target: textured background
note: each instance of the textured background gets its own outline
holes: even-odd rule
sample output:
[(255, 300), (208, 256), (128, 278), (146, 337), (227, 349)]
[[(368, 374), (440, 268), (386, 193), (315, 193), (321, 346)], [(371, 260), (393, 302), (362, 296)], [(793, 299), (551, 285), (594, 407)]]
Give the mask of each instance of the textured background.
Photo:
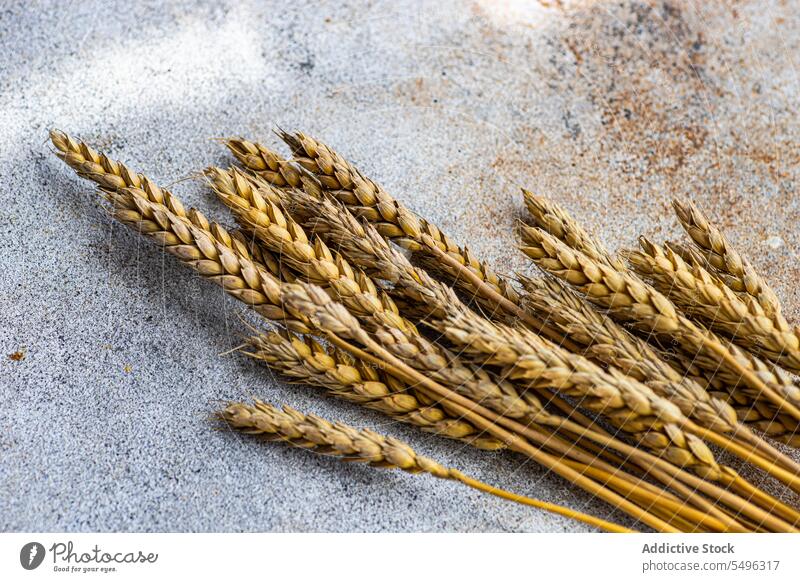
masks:
[(223, 218), (223, 209), (201, 185), (186, 178), (210, 163), (227, 164), (230, 158), (212, 138), (241, 134), (277, 145), (272, 128), (307, 131), (338, 149), (402, 200), (506, 273), (527, 267), (514, 248), (513, 224), (522, 211), (517, 188), (524, 184), (564, 203), (612, 248), (632, 244), (641, 231), (659, 238), (679, 235), (667, 206), (672, 196), (692, 196), (720, 223), (775, 286), (791, 319), (798, 321), (796, 184), (800, 151), (797, 113), (800, 18), (797, 2), (682, 3), (678, 2), (406, 2), (286, 3), (204, 1), (170, 2), (3, 2), (0, 6), (0, 407), (0, 530), (584, 531), (579, 524), (474, 493), (459, 485), (339, 463), (282, 446), (262, 446), (210, 428), (206, 417), (222, 400), (256, 396), (375, 428), (406, 439), (421, 451), (498, 485), (625, 521), (577, 490), (510, 454), (486, 454), (387, 421), (378, 415), (273, 380), (269, 371), (237, 355), (220, 355), (240, 343), (242, 308), (138, 237), (109, 223), (90, 190), (49, 153), (47, 128), (63, 128), (168, 185), (187, 202)]

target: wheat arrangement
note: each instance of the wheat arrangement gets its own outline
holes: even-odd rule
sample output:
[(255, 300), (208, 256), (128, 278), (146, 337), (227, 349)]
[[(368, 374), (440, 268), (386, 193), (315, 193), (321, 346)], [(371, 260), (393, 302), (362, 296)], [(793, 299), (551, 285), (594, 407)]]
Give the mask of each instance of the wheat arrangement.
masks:
[[(614, 257), (559, 206), (527, 191), (522, 194), (534, 226), (521, 226), (522, 250), (548, 273), (574, 288), (574, 292), (554, 279), (505, 278), (428, 221), (414, 214), (330, 147), (302, 133), (280, 135), (291, 150), (287, 158), (253, 141), (236, 138), (225, 142), (241, 167), (205, 169), (205, 180), (239, 225), (233, 230), (213, 221), (140, 173), (59, 131), (50, 132), (56, 154), (82, 177), (95, 182), (111, 217), (145, 236), (264, 318), (266, 329), (249, 329), (240, 352), (264, 363), (290, 382), (315, 386), (334, 396), (428, 431), (488, 451), (506, 450), (535, 462), (656, 531), (798, 531), (800, 511), (770, 495), (719, 460), (709, 445), (720, 447), (774, 479), (800, 490), (799, 466), (758, 433), (796, 442), (796, 389), (780, 367), (793, 368), (793, 332), (783, 318), (775, 294), (713, 225), (693, 206), (675, 204), (676, 212), (695, 245), (642, 246), (645, 251)], [(481, 483), (416, 454), (411, 448), (388, 437), (258, 402), (251, 405), (234, 402), (216, 415), (225, 426), (338, 457), (456, 480), (481, 491), (575, 519), (607, 531), (628, 531), (617, 524)], [(720, 322), (710, 315), (725, 307), (727, 318)]]

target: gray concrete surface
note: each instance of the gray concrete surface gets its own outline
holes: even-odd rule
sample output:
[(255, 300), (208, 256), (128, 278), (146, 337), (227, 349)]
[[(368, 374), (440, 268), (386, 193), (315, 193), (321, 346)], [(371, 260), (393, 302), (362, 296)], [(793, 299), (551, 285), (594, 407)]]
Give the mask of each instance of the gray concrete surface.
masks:
[(52, 156), (46, 138), (48, 128), (61, 127), (147, 173), (214, 217), (226, 214), (201, 185), (184, 179), (210, 163), (230, 162), (214, 137), (244, 134), (279, 146), (271, 132), (276, 126), (310, 132), (342, 151), (404, 201), (505, 272), (527, 267), (513, 247), (513, 224), (521, 212), (517, 186), (539, 189), (565, 204), (612, 248), (632, 244), (641, 231), (659, 238), (679, 235), (667, 207), (671, 196), (692, 196), (723, 225), (776, 287), (791, 319), (798, 322), (798, 204), (795, 193), (800, 155), (797, 111), (800, 16), (796, 2), (740, 2), (733, 7), (675, 2), (378, 2), (310, 3), (191, 1), (182, 2), (4, 2), (0, 7), (0, 531), (585, 531), (580, 524), (474, 493), (454, 484), (340, 463), (282, 446), (263, 446), (211, 428), (206, 417), (221, 401), (254, 395), (397, 435), (433, 457), (491, 483), (624, 521), (605, 506), (511, 454), (484, 454), (387, 421), (378, 415), (323, 397), (310, 388), (285, 385), (240, 355), (220, 355), (239, 344), (241, 308), (138, 237), (108, 222), (88, 187)]

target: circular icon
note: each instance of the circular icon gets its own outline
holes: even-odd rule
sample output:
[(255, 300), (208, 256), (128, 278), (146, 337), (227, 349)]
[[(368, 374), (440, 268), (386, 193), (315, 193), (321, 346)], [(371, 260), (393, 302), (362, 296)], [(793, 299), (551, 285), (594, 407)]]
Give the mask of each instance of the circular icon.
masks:
[(29, 542), (23, 546), (20, 552), (20, 562), (23, 568), (27, 570), (33, 570), (40, 566), (44, 559), (45, 555), (45, 549), (43, 545), (37, 542)]

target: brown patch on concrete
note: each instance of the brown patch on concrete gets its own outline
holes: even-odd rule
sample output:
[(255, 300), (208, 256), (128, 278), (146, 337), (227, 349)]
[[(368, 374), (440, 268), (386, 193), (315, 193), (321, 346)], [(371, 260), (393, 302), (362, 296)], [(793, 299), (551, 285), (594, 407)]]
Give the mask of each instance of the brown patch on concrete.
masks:
[[(564, 9), (561, 18), (546, 31), (542, 44), (551, 52), (534, 60), (543, 78), (532, 77), (530, 91), (538, 93), (538, 102), (555, 104), (543, 114), (531, 115), (512, 128), (514, 143), (499, 151), (491, 168), (512, 182), (527, 185), (565, 205), (610, 247), (630, 246), (641, 232), (657, 239), (682, 236), (668, 204), (672, 198), (692, 198), (722, 227), (778, 289), (791, 315), (796, 300), (794, 288), (800, 272), (793, 250), (800, 247), (796, 226), (800, 217), (794, 186), (800, 176), (800, 127), (796, 114), (799, 96), (788, 84), (797, 82), (797, 69), (791, 59), (800, 33), (800, 20), (791, 5), (738, 2), (735, 10), (720, 3), (662, 1), (609, 3), (601, 2)], [(787, 247), (776, 250), (762, 244), (770, 235), (783, 237)]]

